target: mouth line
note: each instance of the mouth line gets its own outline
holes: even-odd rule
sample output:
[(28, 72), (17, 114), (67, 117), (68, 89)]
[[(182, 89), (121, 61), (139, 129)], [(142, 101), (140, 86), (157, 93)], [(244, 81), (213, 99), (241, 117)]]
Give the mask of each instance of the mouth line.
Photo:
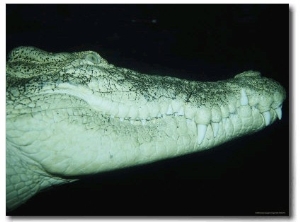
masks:
[[(197, 144), (201, 145), (206, 136), (208, 129), (212, 131), (213, 138), (221, 137), (227, 134), (232, 134), (238, 130), (234, 128), (248, 128), (255, 132), (265, 126), (269, 125), (277, 119), (275, 118), (282, 119), (282, 102), (275, 106), (272, 102), (269, 107), (270, 108), (259, 109), (259, 104), (250, 104), (250, 102), (245, 89), (241, 89), (239, 98), (235, 98), (236, 102), (235, 107), (228, 104), (226, 104), (220, 108), (215, 106), (211, 107), (206, 107), (204, 106), (199, 108), (195, 107), (191, 108), (185, 104), (178, 103), (174, 100), (169, 101), (169, 103), (157, 103), (149, 107), (146, 104), (140, 105), (135, 104), (131, 106), (101, 98), (101, 99), (92, 93), (86, 88), (79, 90), (75, 86), (68, 84), (64, 84), (62, 88), (57, 88), (55, 91), (45, 90), (40, 94), (66, 94), (74, 97), (77, 99), (85, 101), (90, 109), (98, 113), (104, 118), (111, 120), (117, 121), (121, 124), (128, 124), (128, 126), (138, 127), (136, 126), (145, 127), (157, 124), (166, 118), (177, 119), (179, 122), (185, 120), (187, 125), (191, 127), (197, 136)], [(251, 127), (253, 123), (258, 121), (259, 122), (259, 126), (255, 123), (255, 127)]]

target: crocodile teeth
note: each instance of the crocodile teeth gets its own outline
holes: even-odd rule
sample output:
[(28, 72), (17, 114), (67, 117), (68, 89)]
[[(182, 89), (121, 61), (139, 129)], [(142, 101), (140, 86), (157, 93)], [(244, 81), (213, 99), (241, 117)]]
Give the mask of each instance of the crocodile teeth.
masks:
[(248, 97), (247, 97), (245, 89), (241, 89), (241, 97), (240, 101), (241, 105), (248, 105)]
[(173, 113), (172, 106), (170, 105), (169, 104), (168, 109), (166, 114), (168, 115), (172, 115)]
[(179, 116), (184, 116), (184, 111), (183, 107), (181, 107), (178, 113)]
[(275, 110), (279, 120), (281, 120), (282, 116), (282, 107), (281, 106), (275, 109)]
[(198, 136), (197, 141), (199, 145), (201, 144), (205, 136), (207, 128), (207, 125), (201, 124), (197, 124), (197, 126)]
[(214, 123), (213, 121), (212, 125), (214, 137), (216, 137), (218, 135), (219, 127), (219, 123)]
[(267, 112), (263, 112), (264, 120), (265, 120), (265, 124), (267, 127), (270, 123), (271, 119), (271, 115), (269, 111), (265, 111)]

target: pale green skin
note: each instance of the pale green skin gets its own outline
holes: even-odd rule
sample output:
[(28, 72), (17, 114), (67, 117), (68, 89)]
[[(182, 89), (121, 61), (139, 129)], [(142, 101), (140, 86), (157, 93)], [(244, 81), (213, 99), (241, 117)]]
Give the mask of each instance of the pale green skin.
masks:
[(281, 107), (286, 95), (284, 89), (275, 81), (261, 76), (258, 72), (248, 71), (240, 74), (231, 79), (215, 82), (199, 82), (183, 80), (175, 78), (147, 75), (123, 68), (119, 68), (109, 64), (95, 52), (90, 51), (74, 53), (49, 53), (33, 47), (18, 47), (10, 53), (6, 68), (7, 81), (6, 110), (6, 179), (7, 209), (11, 210), (17, 207), (41, 190), (52, 185), (73, 181), (80, 176), (151, 162), (211, 148), (238, 137), (258, 131), (281, 117)]

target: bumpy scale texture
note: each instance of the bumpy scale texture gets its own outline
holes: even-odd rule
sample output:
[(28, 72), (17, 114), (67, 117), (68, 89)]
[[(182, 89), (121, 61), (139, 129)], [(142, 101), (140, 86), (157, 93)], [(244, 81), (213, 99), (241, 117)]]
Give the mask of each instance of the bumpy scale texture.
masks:
[(69, 53), (51, 53), (32, 47), (18, 47), (9, 54), (6, 69), (7, 82), (6, 95), (6, 150), (7, 210), (14, 209), (41, 190), (56, 184), (74, 181), (79, 176), (145, 163), (207, 149), (241, 136), (255, 132), (267, 126), (282, 116), (281, 107), (286, 95), (284, 89), (275, 81), (261, 76), (259, 72), (251, 71), (243, 72), (228, 80), (213, 82), (199, 82), (183, 80), (177, 78), (145, 75), (125, 68), (120, 68), (110, 64), (96, 53), (92, 51)]

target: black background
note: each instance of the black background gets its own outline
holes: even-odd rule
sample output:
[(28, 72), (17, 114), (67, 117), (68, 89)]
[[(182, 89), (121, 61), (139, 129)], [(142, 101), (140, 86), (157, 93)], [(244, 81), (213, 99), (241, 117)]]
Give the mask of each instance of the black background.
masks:
[(16, 46), (29, 45), (53, 52), (68, 52), (88, 50), (96, 51), (114, 65), (128, 68), (145, 73), (171, 76), (200, 81), (214, 81), (233, 77), (237, 73), (250, 69), (260, 71), (263, 75), (279, 81), (287, 90), (287, 98), (283, 107), (283, 119), (255, 134), (241, 138), (209, 150), (156, 163), (108, 172), (85, 178), (78, 182), (67, 184), (42, 192), (14, 211), (9, 215), (166, 215), (170, 216), (183, 215), (216, 216), (220, 215), (237, 216), (261, 216), (257, 212), (272, 212), (264, 215), (289, 215), (289, 154), (289, 54), (289, 5), (283, 5), (145, 5), (17, 5), (7, 4), (6, 9), (6, 39), (7, 53)]

